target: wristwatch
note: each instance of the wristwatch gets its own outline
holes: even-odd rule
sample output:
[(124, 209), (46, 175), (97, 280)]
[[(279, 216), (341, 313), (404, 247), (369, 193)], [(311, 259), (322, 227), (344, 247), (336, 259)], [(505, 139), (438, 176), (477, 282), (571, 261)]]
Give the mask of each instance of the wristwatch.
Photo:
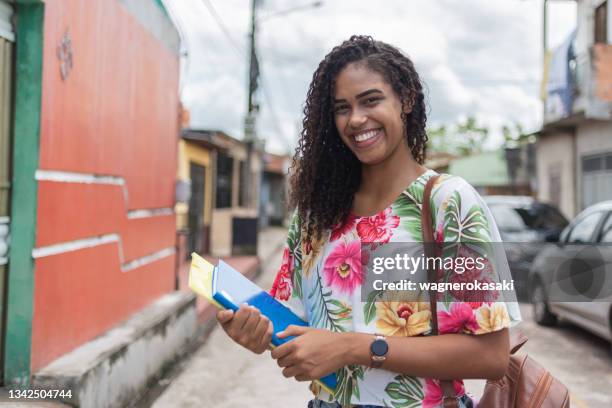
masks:
[(380, 334), (375, 334), (375, 338), (372, 342), (370, 347), (371, 363), (371, 367), (376, 368), (380, 368), (385, 360), (388, 350), (388, 344), (384, 336)]

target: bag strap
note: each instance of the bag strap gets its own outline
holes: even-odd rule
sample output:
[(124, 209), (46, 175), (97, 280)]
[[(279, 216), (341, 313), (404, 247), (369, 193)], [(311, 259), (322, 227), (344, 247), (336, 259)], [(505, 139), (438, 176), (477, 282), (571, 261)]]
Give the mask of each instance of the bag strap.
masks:
[[(433, 186), (441, 175), (437, 174), (430, 177), (427, 182), (424, 189), (421, 213), (421, 217), (422, 237), (426, 259), (435, 257), (434, 246), (435, 242), (433, 234), (433, 221), (430, 203)], [(452, 380), (439, 380), (440, 385), (443, 392), (443, 408), (458, 408), (458, 402), (457, 397)], [(432, 318), (432, 335), (439, 335), (438, 329), (437, 306), (437, 296), (436, 291), (430, 289), (429, 293), (430, 307)], [(432, 283), (437, 281), (437, 270), (431, 267), (427, 270), (428, 282)], [(427, 265), (432, 265), (428, 261)]]

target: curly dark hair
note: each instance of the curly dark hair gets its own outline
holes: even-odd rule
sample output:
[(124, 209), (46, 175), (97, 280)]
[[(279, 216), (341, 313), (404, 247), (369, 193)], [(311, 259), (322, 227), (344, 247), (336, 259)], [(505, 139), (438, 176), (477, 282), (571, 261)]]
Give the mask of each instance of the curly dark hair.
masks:
[(382, 75), (400, 99), (403, 111), (410, 112), (402, 114), (407, 142), (415, 161), (422, 165), (424, 160), (427, 140), (426, 127), (426, 105), (421, 82), (411, 60), (395, 47), (367, 36), (354, 35), (327, 54), (314, 73), (305, 101), (303, 127), (291, 166), (290, 187), (290, 207), (296, 207), (307, 239), (320, 238), (324, 231), (346, 221), (352, 207), (354, 196), (361, 182), (361, 164), (351, 150), (342, 142), (335, 125), (333, 110), (334, 89), (336, 77), (342, 69), (352, 62), (363, 61), (367, 67)]

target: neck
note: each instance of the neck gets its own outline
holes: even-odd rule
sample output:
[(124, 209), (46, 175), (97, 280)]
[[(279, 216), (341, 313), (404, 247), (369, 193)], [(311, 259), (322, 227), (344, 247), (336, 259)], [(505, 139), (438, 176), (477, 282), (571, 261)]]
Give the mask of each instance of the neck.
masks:
[(362, 177), (359, 191), (368, 195), (385, 196), (391, 192), (398, 191), (407, 186), (414, 180), (427, 170), (415, 161), (406, 143), (393, 152), (391, 156), (382, 162), (374, 165), (362, 165)]

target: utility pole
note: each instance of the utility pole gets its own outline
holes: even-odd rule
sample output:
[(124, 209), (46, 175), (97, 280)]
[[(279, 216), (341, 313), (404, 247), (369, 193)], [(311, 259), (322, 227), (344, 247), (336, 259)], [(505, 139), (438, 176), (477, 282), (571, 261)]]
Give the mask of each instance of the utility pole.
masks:
[(546, 54), (548, 50), (548, 8), (547, 6), (548, 0), (543, 0), (543, 30), (542, 34), (543, 48), (543, 57), (545, 58)]
[(250, 32), (249, 45), (248, 85), (248, 101), (247, 112), (244, 124), (244, 139), (247, 149), (247, 153), (246, 162), (244, 168), (244, 174), (239, 175), (245, 179), (244, 188), (245, 202), (247, 207), (251, 207), (252, 195), (253, 190), (252, 187), (253, 182), (252, 177), (251, 170), (254, 146), (257, 140), (256, 129), (256, 114), (259, 108), (254, 101), (254, 94), (258, 87), (259, 65), (256, 50), (256, 23), (257, 19), (256, 15), (257, 3), (258, 0), (251, 0)]
[(255, 125), (256, 119), (256, 114), (259, 108), (258, 104), (255, 103), (254, 98), (254, 94), (258, 87), (259, 67), (256, 48), (256, 42), (257, 18), (256, 13), (258, 0), (251, 0), (250, 32), (249, 39), (248, 91), (248, 99), (247, 114), (245, 120), (245, 140), (250, 141), (254, 141), (256, 138), (256, 129)]

